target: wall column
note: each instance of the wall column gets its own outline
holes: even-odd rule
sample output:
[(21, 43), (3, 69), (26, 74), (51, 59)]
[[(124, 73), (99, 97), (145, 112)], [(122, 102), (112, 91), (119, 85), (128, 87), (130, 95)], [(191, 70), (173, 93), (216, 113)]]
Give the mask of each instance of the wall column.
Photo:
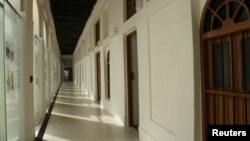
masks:
[(34, 124), (35, 126), (34, 109), (34, 101), (33, 70), (33, 28), (30, 27), (33, 27), (33, 9), (32, 11), (33, 5), (33, 1), (28, 2), (30, 3), (26, 2), (24, 3), (25, 11), (23, 17), (23, 38), (22, 59), (22, 79), (21, 77), (22, 82), (21, 86), (22, 90), (22, 95), (20, 98), (21, 111), (20, 118), (21, 116), (20, 123), (20, 140), (23, 141), (27, 141), (34, 140), (35, 135), (35, 131)]

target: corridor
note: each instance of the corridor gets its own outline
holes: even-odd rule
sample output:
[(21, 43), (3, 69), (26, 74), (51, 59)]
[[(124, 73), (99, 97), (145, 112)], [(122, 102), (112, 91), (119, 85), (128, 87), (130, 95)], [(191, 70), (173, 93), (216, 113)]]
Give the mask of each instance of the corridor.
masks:
[(48, 124), (42, 141), (139, 141), (138, 133), (135, 129), (123, 126), (121, 122), (106, 111), (101, 108), (99, 104), (92, 101), (91, 98), (75, 85), (72, 83), (63, 83), (60, 89)]
[(140, 141), (207, 141), (209, 125), (250, 125), (250, 0), (89, 0), (0, 0), (0, 141)]

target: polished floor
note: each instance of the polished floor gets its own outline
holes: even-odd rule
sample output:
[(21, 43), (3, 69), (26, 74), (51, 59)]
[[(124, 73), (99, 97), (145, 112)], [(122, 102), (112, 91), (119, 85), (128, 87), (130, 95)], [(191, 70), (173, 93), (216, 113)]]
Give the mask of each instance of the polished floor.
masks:
[(100, 108), (100, 105), (92, 101), (88, 95), (71, 83), (63, 83), (58, 94), (52, 113), (43, 138), (44, 141), (139, 141), (138, 132), (133, 128), (125, 127), (114, 117), (106, 111)]

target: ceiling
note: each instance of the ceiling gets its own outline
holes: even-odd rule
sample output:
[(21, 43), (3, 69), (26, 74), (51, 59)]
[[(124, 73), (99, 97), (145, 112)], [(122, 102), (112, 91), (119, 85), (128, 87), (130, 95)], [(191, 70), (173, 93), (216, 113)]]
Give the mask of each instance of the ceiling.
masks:
[(60, 50), (62, 55), (72, 55), (77, 44), (78, 40), (89, 17), (96, 2), (96, 0), (50, 0), (51, 8), (55, 24), (56, 32)]

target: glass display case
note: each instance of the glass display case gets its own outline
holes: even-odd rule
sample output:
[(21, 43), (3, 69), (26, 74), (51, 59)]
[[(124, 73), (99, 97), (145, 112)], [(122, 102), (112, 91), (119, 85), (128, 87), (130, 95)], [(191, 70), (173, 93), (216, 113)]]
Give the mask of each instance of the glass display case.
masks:
[(49, 85), (49, 79), (50, 79), (48, 70), (49, 68), (49, 63), (48, 65), (49, 58), (48, 60), (49, 56), (49, 50), (46, 46), (44, 54), (45, 56), (45, 60), (44, 65), (45, 75), (44, 73), (45, 77), (45, 89), (46, 87), (45, 92), (46, 106), (46, 110), (50, 109), (49, 108), (50, 102), (50, 97), (49, 92), (50, 94)]
[(22, 70), (21, 63), (22, 58), (21, 54), (22, 45), (21, 41), (22, 41), (21, 31), (22, 33), (21, 23), (21, 19), (14, 9), (10, 6), (8, 2), (5, 2), (4, 9), (4, 28), (5, 50), (4, 48), (5, 56), (5, 91), (6, 103), (7, 135), (7, 140), (18, 140), (19, 138), (19, 126), (20, 112), (20, 108), (21, 86), (21, 68)]
[(4, 24), (3, 7), (2, 0), (0, 0), (0, 81), (1, 79), (0, 84), (0, 140), (2, 141), (6, 140), (6, 122), (5, 116), (6, 118), (5, 107), (5, 101), (4, 80), (3, 82), (4, 78)]
[(33, 61), (34, 66), (33, 64), (34, 70), (34, 102), (35, 118), (36, 124), (40, 124), (39, 123), (41, 119), (40, 111), (41, 105), (40, 100), (41, 102), (39, 95), (40, 97), (40, 93), (39, 93), (41, 88), (40, 87), (39, 83), (40, 77), (39, 79), (40, 75), (40, 64), (36, 62), (40, 62), (40, 54), (41, 50), (40, 52), (41, 44), (39, 38), (36, 36), (34, 36), (33, 45), (34, 49), (33, 47), (33, 59), (34, 63)]

